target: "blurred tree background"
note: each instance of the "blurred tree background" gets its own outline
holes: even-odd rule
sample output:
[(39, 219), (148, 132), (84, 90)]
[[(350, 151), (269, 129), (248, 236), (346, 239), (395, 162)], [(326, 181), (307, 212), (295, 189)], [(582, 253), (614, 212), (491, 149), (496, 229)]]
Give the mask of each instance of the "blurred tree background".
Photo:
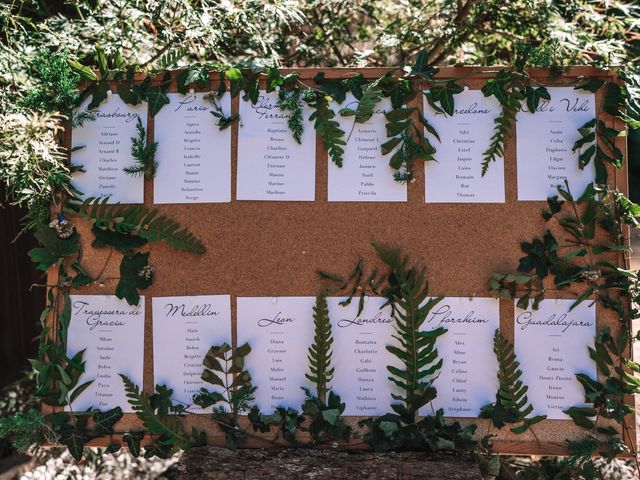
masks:
[[(572, 64), (618, 65), (637, 75), (640, 71), (640, 8), (635, 1), (595, 0), (433, 0), (145, 0), (4, 0), (0, 9), (1, 34), (0, 55), (0, 113), (5, 114), (15, 109), (18, 100), (30, 87), (34, 56), (39, 49), (66, 50), (89, 64), (97, 44), (110, 53), (120, 51), (126, 62), (147, 67), (154, 66), (169, 52), (178, 60), (171, 67), (195, 63), (295, 66), (384, 66), (411, 63), (419, 50), (427, 48), (432, 65), (502, 65), (511, 63), (519, 45), (541, 47), (533, 63), (542, 66), (566, 66)], [(633, 162), (633, 193), (636, 201), (640, 195), (640, 166)], [(631, 136), (630, 142), (637, 158), (640, 133), (637, 129)]]

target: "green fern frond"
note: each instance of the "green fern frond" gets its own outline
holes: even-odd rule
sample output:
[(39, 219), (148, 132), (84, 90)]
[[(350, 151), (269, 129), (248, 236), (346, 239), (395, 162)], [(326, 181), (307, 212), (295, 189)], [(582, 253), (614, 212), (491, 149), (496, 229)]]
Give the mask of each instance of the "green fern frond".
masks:
[(129, 175), (136, 176), (144, 176), (145, 180), (150, 180), (155, 177), (159, 163), (155, 160), (155, 156), (158, 146), (158, 142), (147, 143), (147, 132), (143, 125), (140, 117), (138, 117), (136, 125), (137, 137), (131, 137), (132, 142), (131, 153), (134, 159), (134, 165), (123, 168), (123, 171)]
[(179, 223), (162, 215), (159, 215), (157, 210), (150, 210), (141, 205), (135, 205), (107, 204), (108, 197), (89, 197), (78, 207), (78, 213), (81, 218), (89, 219), (96, 226), (104, 230), (109, 229), (120, 233), (129, 234), (134, 233), (150, 242), (158, 242), (165, 241), (168, 245), (177, 250), (197, 254), (202, 254), (207, 250), (202, 242), (185, 228), (181, 229)]
[(306, 378), (316, 385), (317, 396), (323, 403), (326, 399), (326, 395), (328, 390), (328, 385), (333, 378), (334, 370), (331, 366), (331, 361), (332, 353), (331, 349), (333, 341), (332, 334), (332, 330), (327, 303), (326, 296), (323, 292), (317, 297), (313, 315), (315, 331), (313, 344), (309, 348), (308, 353), (309, 369), (310, 373), (305, 374)]
[(380, 84), (387, 79), (387, 75), (384, 75), (377, 80), (371, 83), (363, 90), (363, 94), (358, 103), (358, 105), (355, 111), (355, 123), (365, 123), (373, 116), (376, 107), (382, 99), (384, 94), (383, 89)]
[(192, 440), (184, 431), (178, 419), (178, 415), (166, 414), (168, 415), (157, 415), (150, 401), (126, 375), (119, 374), (123, 381), (127, 398), (133, 410), (151, 435), (157, 435), (161, 437), (159, 441), (162, 445), (171, 446), (172, 453), (182, 449), (186, 449), (192, 446)]
[(314, 121), (314, 127), (316, 131), (322, 139), (323, 145), (329, 156), (336, 166), (343, 167), (344, 146), (346, 145), (345, 137), (345, 133), (340, 127), (339, 122), (335, 120), (335, 113), (329, 105), (329, 98), (320, 92), (310, 91), (310, 93), (305, 98), (309, 106), (314, 109), (309, 118), (310, 121)]
[(374, 245), (379, 257), (390, 269), (389, 286), (383, 290), (383, 295), (392, 306), (396, 332), (393, 337), (400, 346), (387, 345), (387, 350), (399, 359), (402, 364), (401, 368), (390, 366), (386, 367), (391, 374), (389, 378), (404, 394), (391, 396), (402, 403), (392, 405), (393, 410), (402, 417), (405, 422), (414, 424), (419, 409), (436, 397), (436, 389), (432, 386), (437, 371), (442, 367), (442, 362), (435, 347), (436, 339), (447, 331), (443, 328), (423, 332), (421, 328), (432, 308), (441, 301), (442, 297), (428, 299), (428, 284), (425, 280), (425, 272), (409, 266), (407, 257), (401, 255), (400, 249), (388, 248), (379, 245)]
[(513, 345), (496, 329), (494, 337), (494, 349), (499, 365), (498, 374), (499, 386), (495, 403), (487, 405), (481, 409), (480, 417), (490, 419), (495, 427), (500, 428), (508, 423), (513, 424), (522, 422), (521, 425), (509, 429), (514, 433), (519, 434), (523, 433), (533, 425), (545, 419), (546, 415), (527, 418), (535, 409), (529, 402), (527, 396), (528, 387), (521, 381), (522, 372), (519, 368), (519, 363), (515, 354)]
[(170, 70), (175, 69), (178, 63), (184, 56), (188, 54), (189, 49), (182, 46), (176, 49), (171, 49), (158, 58), (154, 63), (154, 71), (162, 72)]
[(514, 89), (509, 99), (509, 105), (503, 105), (500, 113), (494, 120), (494, 132), (491, 138), (489, 147), (483, 154), (483, 159), (481, 165), (483, 177), (488, 170), (490, 163), (497, 161), (498, 158), (504, 158), (504, 147), (506, 139), (511, 135), (515, 124), (517, 112), (519, 111), (524, 97), (519, 90)]
[(301, 101), (301, 90), (295, 86), (292, 90), (286, 90), (280, 87), (277, 106), (281, 111), (286, 111), (290, 112), (287, 121), (288, 127), (291, 132), (294, 139), (297, 143), (301, 144), (301, 140), (304, 129), (303, 107)]

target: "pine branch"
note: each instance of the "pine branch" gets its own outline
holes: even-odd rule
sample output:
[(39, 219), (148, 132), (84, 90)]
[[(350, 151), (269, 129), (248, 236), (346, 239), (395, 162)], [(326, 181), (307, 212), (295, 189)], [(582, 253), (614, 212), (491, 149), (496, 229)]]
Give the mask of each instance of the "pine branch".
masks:
[(506, 423), (514, 424), (522, 421), (521, 425), (509, 429), (516, 434), (522, 434), (533, 425), (545, 419), (546, 415), (527, 418), (534, 410), (533, 406), (529, 404), (526, 394), (528, 387), (519, 379), (522, 375), (512, 344), (497, 329), (494, 336), (494, 352), (497, 358), (499, 366), (498, 374), (499, 388), (496, 394), (496, 402), (485, 406), (481, 410), (480, 417), (492, 420), (494, 426), (501, 429)]
[(177, 250), (197, 254), (202, 254), (207, 250), (202, 242), (185, 228), (180, 229), (180, 223), (159, 214), (157, 210), (150, 210), (141, 205), (135, 205), (107, 204), (108, 197), (89, 197), (78, 207), (78, 213), (81, 218), (89, 219), (96, 226), (104, 230), (108, 229), (117, 232), (127, 234), (135, 234), (151, 242), (158, 242), (165, 241), (168, 245)]
[(331, 348), (333, 341), (332, 334), (332, 330), (326, 298), (325, 294), (323, 293), (317, 297), (313, 316), (315, 329), (314, 342), (309, 348), (308, 353), (309, 369), (310, 373), (305, 374), (306, 378), (316, 385), (317, 396), (320, 401), (325, 402), (328, 389), (328, 383), (333, 379), (334, 368), (331, 367), (331, 361), (332, 353)]
[(438, 337), (447, 331), (443, 328), (427, 331), (421, 331), (422, 326), (432, 308), (441, 301), (442, 297), (428, 299), (428, 285), (424, 277), (424, 269), (419, 271), (412, 267), (407, 267), (408, 257), (403, 257), (398, 249), (387, 248), (379, 245), (373, 245), (382, 261), (390, 267), (389, 286), (383, 291), (383, 295), (391, 305), (396, 323), (396, 333), (393, 337), (401, 347), (388, 345), (386, 349), (400, 360), (402, 367), (386, 366), (391, 375), (389, 379), (404, 393), (400, 395), (392, 394), (393, 398), (402, 403), (392, 405), (392, 409), (407, 423), (415, 423), (419, 408), (436, 398), (436, 389), (432, 386), (436, 373), (442, 366), (442, 359), (439, 359), (435, 343)]
[(134, 158), (134, 165), (128, 167), (124, 167), (123, 170), (126, 174), (133, 176), (144, 176), (145, 180), (150, 180), (154, 178), (157, 172), (158, 164), (155, 160), (155, 156), (159, 142), (153, 142), (147, 145), (147, 132), (143, 125), (140, 117), (138, 117), (136, 127), (138, 136), (131, 138), (132, 144), (131, 153)]

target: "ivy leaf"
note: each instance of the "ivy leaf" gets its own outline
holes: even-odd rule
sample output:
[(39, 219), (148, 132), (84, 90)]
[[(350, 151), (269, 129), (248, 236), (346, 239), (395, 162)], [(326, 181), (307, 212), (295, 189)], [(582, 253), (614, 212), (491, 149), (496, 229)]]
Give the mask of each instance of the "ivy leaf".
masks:
[(147, 243), (147, 240), (136, 235), (122, 233), (106, 229), (99, 228), (96, 224), (92, 228), (92, 232), (95, 237), (91, 245), (95, 248), (102, 248), (110, 245), (120, 252), (125, 254), (129, 254), (135, 249), (139, 248)]
[(60, 442), (66, 446), (74, 459), (78, 461), (82, 460), (84, 446), (89, 439), (88, 434), (82, 429), (70, 426), (69, 430), (62, 433), (60, 437)]
[(93, 415), (93, 419), (95, 423), (95, 432), (100, 435), (111, 435), (113, 432), (113, 427), (123, 416), (123, 412), (119, 406), (104, 412), (96, 411)]
[(525, 89), (525, 95), (528, 109), (530, 113), (535, 113), (539, 105), (541, 99), (550, 100), (550, 95), (548, 91), (545, 87), (540, 87), (536, 88), (528, 86)]
[(145, 432), (141, 431), (133, 431), (123, 434), (123, 441), (127, 444), (130, 454), (135, 457), (139, 457), (141, 452), (141, 440), (144, 438)]
[(428, 80), (432, 80), (433, 76), (440, 70), (437, 67), (433, 66), (428, 63), (428, 52), (425, 50), (421, 50), (417, 55), (415, 63), (409, 72), (409, 76), (417, 76), (423, 79)]
[(67, 63), (74, 72), (79, 75), (81, 80), (88, 81), (96, 81), (97, 77), (90, 67), (83, 65), (77, 61), (69, 58), (67, 58)]
[(32, 261), (37, 264), (36, 269), (44, 271), (57, 263), (63, 258), (74, 254), (80, 251), (80, 247), (78, 242), (79, 236), (75, 230), (70, 237), (63, 239), (58, 237), (54, 229), (50, 228), (47, 223), (41, 223), (36, 226), (34, 235), (42, 246), (30, 250), (28, 254)]
[(451, 117), (454, 113), (454, 95), (461, 93), (465, 89), (453, 80), (449, 80), (445, 85), (431, 88), (428, 94), (431, 100), (430, 103), (434, 102), (438, 102), (442, 110)]
[(132, 256), (127, 255), (123, 256), (120, 267), (120, 279), (115, 292), (116, 296), (121, 299), (125, 299), (131, 305), (137, 305), (141, 299), (137, 289), (147, 289), (152, 283), (152, 277), (146, 278), (140, 275), (141, 270), (148, 265), (148, 261), (149, 253), (137, 253)]
[(94, 83), (93, 87), (90, 87), (92, 94), (92, 100), (88, 106), (88, 110), (92, 110), (98, 107), (108, 96), (109, 84), (106, 79), (102, 79)]
[(494, 79), (488, 79), (484, 86), (483, 86), (481, 90), (485, 97), (493, 96), (499, 101), (502, 106), (508, 106), (510, 102), (508, 93), (504, 90), (505, 82), (497, 77)]
[(155, 86), (149, 88), (146, 92), (146, 97), (148, 104), (149, 112), (151, 116), (155, 116), (160, 110), (164, 105), (168, 105), (170, 102), (168, 97), (166, 93), (162, 91), (159, 86)]
[(581, 89), (586, 90), (590, 92), (595, 93), (605, 84), (605, 80), (597, 78), (591, 77), (583, 80), (577, 83), (574, 89)]
[(134, 89), (131, 83), (123, 82), (118, 84), (117, 88), (117, 92), (121, 99), (126, 103), (132, 105), (136, 105), (140, 104), (142, 100), (139, 95), (136, 89)]

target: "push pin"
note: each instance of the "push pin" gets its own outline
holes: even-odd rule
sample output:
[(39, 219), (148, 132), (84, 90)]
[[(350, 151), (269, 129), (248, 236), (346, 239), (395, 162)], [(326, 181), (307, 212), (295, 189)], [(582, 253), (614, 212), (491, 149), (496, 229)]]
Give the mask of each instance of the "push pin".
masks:
[(470, 90), (468, 86), (466, 84), (463, 88), (463, 94), (465, 94)]
[(274, 304), (274, 305), (278, 303), (278, 297), (272, 297), (272, 304)]
[(192, 87), (189, 91), (190, 94), (193, 95), (195, 94), (195, 91)]
[(108, 90), (107, 92), (107, 96), (110, 97), (114, 94), (113, 93), (112, 90)]

